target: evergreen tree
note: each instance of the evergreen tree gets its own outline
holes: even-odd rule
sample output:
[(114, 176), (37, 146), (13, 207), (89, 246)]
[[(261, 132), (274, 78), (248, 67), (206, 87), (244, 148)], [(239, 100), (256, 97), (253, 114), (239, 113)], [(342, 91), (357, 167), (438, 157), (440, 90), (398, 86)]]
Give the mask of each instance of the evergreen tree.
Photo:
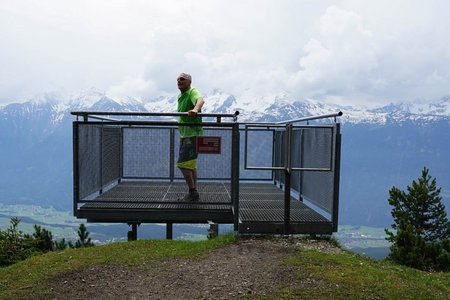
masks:
[(391, 212), (395, 223), (391, 226), (394, 231), (385, 230), (388, 236), (387, 238), (392, 244), (390, 257), (394, 260), (402, 264), (422, 269), (427, 269), (431, 268), (435, 269), (446, 270), (450, 269), (450, 254), (448, 245), (450, 236), (450, 226), (440, 194), (442, 188), (437, 188), (436, 183), (436, 178), (432, 179), (427, 168), (423, 167), (422, 175), (417, 181), (413, 181), (411, 186), (407, 187), (408, 194), (394, 187), (389, 191), (389, 204), (394, 207)]
[(79, 238), (77, 242), (76, 240), (75, 247), (76, 248), (87, 247), (94, 246), (94, 244), (89, 236), (89, 232), (87, 230), (85, 225), (84, 224), (80, 224), (78, 232), (77, 231)]
[(50, 231), (38, 225), (34, 225), (34, 229), (35, 231), (32, 236), (33, 239), (35, 244), (35, 248), (36, 248), (44, 252), (52, 251), (54, 249), (53, 245), (54, 246), (52, 234)]
[(10, 227), (4, 231), (0, 230), (0, 266), (5, 266), (16, 263), (18, 261), (25, 259), (27, 256), (23, 249), (23, 232), (19, 230), (18, 226), (20, 222), (19, 218), (14, 217), (10, 219)]
[(67, 248), (68, 246), (68, 244), (65, 239), (66, 238), (62, 238), (62, 239), (58, 241), (54, 241), (54, 246), (53, 246), (55, 250), (63, 250)]

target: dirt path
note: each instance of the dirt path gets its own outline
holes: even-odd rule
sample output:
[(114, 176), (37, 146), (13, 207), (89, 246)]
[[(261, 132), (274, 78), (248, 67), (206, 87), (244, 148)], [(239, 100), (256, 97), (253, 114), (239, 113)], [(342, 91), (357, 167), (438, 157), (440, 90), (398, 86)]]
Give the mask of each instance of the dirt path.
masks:
[(251, 295), (257, 298), (272, 294), (282, 287), (302, 284), (295, 277), (296, 267), (288, 266), (283, 263), (284, 258), (299, 248), (313, 248), (324, 251), (340, 251), (324, 241), (268, 239), (249, 239), (240, 241), (232, 245), (218, 249), (200, 258), (182, 259), (169, 259), (151, 266), (136, 268), (120, 267), (116, 266), (100, 267), (96, 266), (77, 273), (68, 274), (49, 283), (55, 299), (222, 299), (232, 299)]

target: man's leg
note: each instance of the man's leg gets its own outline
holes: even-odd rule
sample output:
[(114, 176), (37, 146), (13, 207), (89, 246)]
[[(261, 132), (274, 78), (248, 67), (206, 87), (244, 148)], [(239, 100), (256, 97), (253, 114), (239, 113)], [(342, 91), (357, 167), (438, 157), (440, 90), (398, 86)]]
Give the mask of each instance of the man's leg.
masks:
[(188, 201), (198, 201), (200, 198), (199, 194), (197, 190), (197, 182), (196, 169), (192, 170), (183, 168), (179, 168), (183, 175), (189, 188), (188, 194), (183, 198), (179, 200)]
[(194, 188), (196, 189), (198, 188), (197, 179), (197, 169), (194, 169), (192, 173), (193, 174)]
[(196, 175), (193, 174), (197, 173), (193, 170), (183, 168), (179, 168), (183, 175), (190, 190), (192, 189), (196, 189)]
[(199, 194), (197, 190), (197, 182), (196, 161), (197, 157), (196, 148), (195, 137), (190, 138), (182, 138), (180, 142), (180, 148), (178, 161), (177, 166), (182, 173), (189, 188), (189, 192), (184, 198), (178, 200), (189, 201), (199, 201)]

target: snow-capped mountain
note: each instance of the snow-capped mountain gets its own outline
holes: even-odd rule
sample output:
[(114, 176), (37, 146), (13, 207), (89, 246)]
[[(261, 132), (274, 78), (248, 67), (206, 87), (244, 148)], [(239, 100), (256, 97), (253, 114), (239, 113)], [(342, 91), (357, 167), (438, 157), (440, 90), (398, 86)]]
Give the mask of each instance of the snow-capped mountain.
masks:
[[(345, 114), (340, 118), (341, 123), (362, 124), (377, 124), (400, 123), (408, 121), (419, 123), (433, 122), (441, 120), (450, 120), (450, 96), (445, 97), (436, 103), (411, 103), (391, 104), (374, 108), (369, 108), (361, 106), (342, 106), (334, 104), (329, 104), (310, 99), (298, 99), (285, 92), (271, 95), (260, 96), (247, 92), (237, 97), (218, 89), (204, 95), (206, 102), (202, 112), (213, 113), (231, 113), (235, 111), (240, 111), (239, 121), (278, 121), (332, 113), (341, 111)], [(0, 108), (0, 116), (5, 119), (12, 115), (19, 116), (46, 114), (53, 124), (58, 124), (73, 111), (123, 111), (176, 112), (177, 95), (163, 96), (145, 101), (130, 97), (117, 98), (109, 95), (104, 92), (92, 88), (76, 95), (72, 95), (67, 100), (56, 94), (47, 94), (39, 95), (27, 102), (19, 104), (11, 104)]]
[[(236, 110), (240, 111), (238, 122), (257, 121), (272, 122), (333, 113), (341, 111), (345, 114), (338, 119), (342, 124), (341, 190), (340, 219), (343, 223), (387, 226), (391, 218), (386, 194), (392, 186), (403, 188), (420, 175), (420, 168), (427, 167), (443, 189), (444, 198), (450, 207), (450, 159), (448, 152), (450, 145), (450, 97), (444, 97), (436, 103), (394, 104), (371, 108), (359, 106), (342, 106), (324, 103), (311, 99), (298, 99), (287, 93), (259, 96), (246, 92), (238, 97), (218, 89), (203, 95), (206, 103), (202, 112), (213, 113), (232, 113)], [(71, 206), (72, 180), (72, 131), (71, 122), (77, 118), (69, 114), (74, 111), (123, 111), (176, 112), (177, 95), (164, 95), (154, 99), (141, 100), (130, 97), (117, 98), (94, 88), (66, 97), (53, 93), (40, 95), (24, 103), (13, 103), (0, 108), (0, 203), (29, 203), (69, 210)]]

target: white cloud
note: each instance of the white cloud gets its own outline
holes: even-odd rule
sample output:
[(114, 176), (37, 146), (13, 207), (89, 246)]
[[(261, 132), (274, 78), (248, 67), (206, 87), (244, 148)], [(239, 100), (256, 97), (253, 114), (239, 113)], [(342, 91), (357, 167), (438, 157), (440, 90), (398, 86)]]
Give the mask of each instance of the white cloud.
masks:
[(374, 77), (374, 72), (378, 65), (373, 36), (369, 29), (365, 28), (361, 17), (355, 13), (346, 11), (331, 5), (320, 19), (318, 35), (308, 41), (304, 48), (305, 55), (299, 59), (299, 70), (291, 79), (292, 89), (301, 95), (313, 98), (324, 98), (331, 96), (345, 97), (351, 100), (362, 90), (367, 90), (372, 88)]
[(127, 78), (123, 80), (120, 84), (111, 86), (108, 91), (108, 94), (114, 97), (131, 97), (136, 98), (141, 100), (146, 99), (149, 95), (157, 93), (155, 85), (152, 81), (147, 81), (140, 77), (136, 77), (132, 78)]
[(450, 8), (450, 2), (441, 0), (419, 1), (373, 1), (341, 0), (305, 1), (247, 0), (225, 5), (222, 1), (200, 0), (135, 1), (119, 0), (78, 1), (36, 0), (11, 1), (5, 0), (0, 3), (0, 102), (14, 101), (49, 89), (81, 90), (93, 86), (117, 95), (150, 98), (166, 93), (177, 93), (175, 79), (180, 71), (191, 72), (195, 86), (205, 93), (217, 88), (239, 95), (251, 91), (262, 96), (284, 91), (292, 92), (300, 98), (312, 98), (346, 104), (395, 101), (422, 98), (429, 99), (449, 94), (450, 78), (450, 25), (446, 13)]

